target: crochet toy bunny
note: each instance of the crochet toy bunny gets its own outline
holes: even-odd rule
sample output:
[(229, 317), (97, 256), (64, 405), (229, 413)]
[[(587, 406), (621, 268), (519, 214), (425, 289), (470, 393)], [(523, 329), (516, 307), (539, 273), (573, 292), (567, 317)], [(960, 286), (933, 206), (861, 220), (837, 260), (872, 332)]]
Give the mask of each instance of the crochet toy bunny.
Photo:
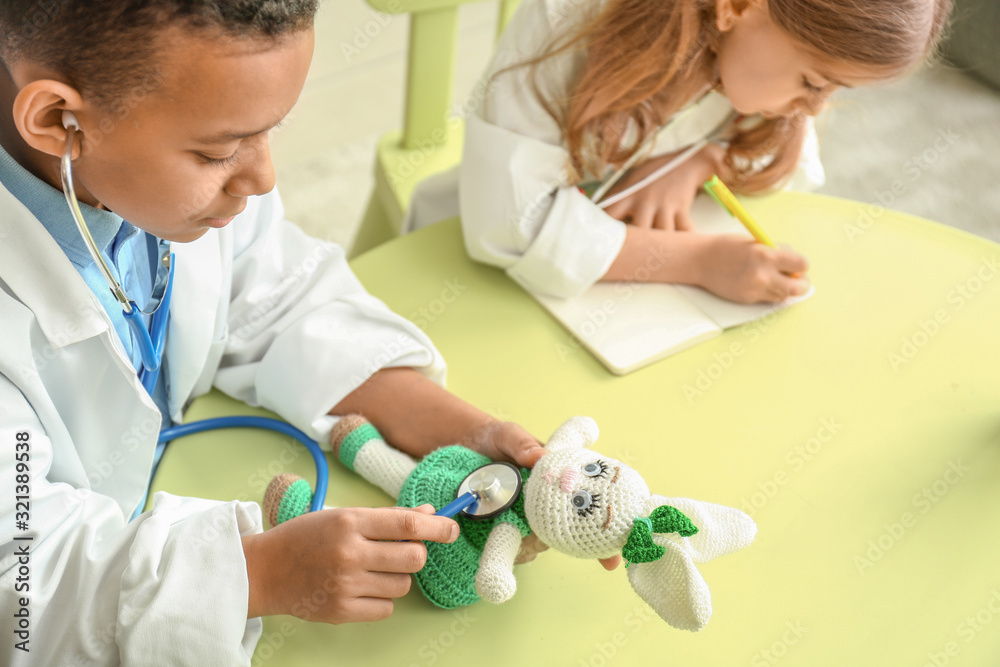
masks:
[[(639, 474), (627, 465), (588, 449), (598, 438), (597, 424), (590, 418), (575, 416), (554, 432), (534, 470), (521, 469), (524, 490), (513, 506), (491, 519), (479, 520), (460, 515), (455, 517), (462, 530), (454, 544), (427, 543), (427, 564), (415, 577), (423, 593), (436, 605), (451, 609), (484, 599), (495, 604), (510, 600), (517, 588), (512, 566), (549, 547), (580, 558), (605, 558), (621, 553), (626, 562), (627, 576), (634, 590), (671, 626), (696, 632), (706, 625), (711, 615), (710, 591), (695, 565), (742, 548), (753, 541), (757, 528), (751, 518), (737, 509), (683, 498), (669, 498), (652, 494)], [(413, 507), (429, 502), (438, 509), (455, 499), (458, 487), (471, 471), (490, 462), (485, 456), (459, 445), (440, 448), (418, 462), (386, 444), (371, 424), (357, 416), (341, 419), (331, 439), (335, 454), (344, 465), (396, 498), (398, 506)], [(273, 525), (306, 512), (312, 495), (306, 481), (283, 474), (272, 481), (265, 499), (265, 511)]]

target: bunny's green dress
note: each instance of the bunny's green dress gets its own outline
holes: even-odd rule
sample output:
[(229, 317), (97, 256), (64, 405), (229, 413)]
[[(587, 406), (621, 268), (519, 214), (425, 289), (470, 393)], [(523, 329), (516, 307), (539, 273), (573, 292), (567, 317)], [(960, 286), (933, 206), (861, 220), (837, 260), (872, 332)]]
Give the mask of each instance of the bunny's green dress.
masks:
[[(511, 507), (492, 519), (474, 520), (459, 513), (455, 518), (460, 527), (460, 535), (453, 544), (426, 542), (428, 554), (426, 565), (415, 576), (418, 584), (428, 599), (436, 605), (449, 609), (472, 604), (480, 600), (474, 584), (484, 546), (493, 527), (500, 522), (510, 523), (519, 529), (523, 538), (531, 533), (524, 511), (524, 494), (522, 493)], [(396, 506), (411, 508), (428, 503), (439, 509), (453, 501), (462, 482), (475, 469), (492, 461), (488, 458), (463, 446), (453, 445), (436, 450), (424, 458), (403, 484)], [(522, 481), (527, 480), (531, 470), (521, 468)]]

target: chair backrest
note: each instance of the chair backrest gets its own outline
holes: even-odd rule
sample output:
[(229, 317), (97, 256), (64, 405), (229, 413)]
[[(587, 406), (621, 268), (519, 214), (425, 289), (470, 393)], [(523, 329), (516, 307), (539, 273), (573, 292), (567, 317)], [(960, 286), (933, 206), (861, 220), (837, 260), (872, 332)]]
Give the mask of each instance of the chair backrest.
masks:
[[(454, 76), (459, 4), (481, 0), (365, 0), (373, 8), (386, 14), (410, 14), (410, 31), (408, 52), (402, 147), (407, 149), (443, 143), (446, 136), (446, 128)], [(520, 0), (499, 0), (498, 36), (513, 14)]]

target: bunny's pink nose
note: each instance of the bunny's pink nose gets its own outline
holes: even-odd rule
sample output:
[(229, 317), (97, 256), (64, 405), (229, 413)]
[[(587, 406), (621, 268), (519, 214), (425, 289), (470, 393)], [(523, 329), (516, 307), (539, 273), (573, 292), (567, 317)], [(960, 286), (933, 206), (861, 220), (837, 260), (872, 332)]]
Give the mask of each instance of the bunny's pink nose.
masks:
[(560, 489), (564, 492), (569, 493), (574, 490), (575, 487), (580, 476), (579, 472), (573, 468), (567, 468), (562, 473), (560, 477)]
[(580, 473), (572, 466), (566, 468), (560, 473), (554, 469), (550, 468), (542, 474), (542, 478), (548, 483), (554, 486), (558, 483), (558, 485), (563, 492), (570, 493), (575, 489), (580, 477)]

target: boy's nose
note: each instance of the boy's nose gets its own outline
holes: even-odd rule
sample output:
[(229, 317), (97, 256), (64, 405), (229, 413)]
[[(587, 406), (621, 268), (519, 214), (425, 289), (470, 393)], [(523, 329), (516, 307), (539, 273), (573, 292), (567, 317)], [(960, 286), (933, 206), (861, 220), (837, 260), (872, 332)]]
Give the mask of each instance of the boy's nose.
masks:
[(265, 194), (270, 192), (274, 189), (276, 182), (276, 173), (270, 156), (269, 143), (264, 140), (244, 147), (247, 158), (241, 161), (240, 165), (225, 188), (228, 194), (239, 197), (246, 197)]

